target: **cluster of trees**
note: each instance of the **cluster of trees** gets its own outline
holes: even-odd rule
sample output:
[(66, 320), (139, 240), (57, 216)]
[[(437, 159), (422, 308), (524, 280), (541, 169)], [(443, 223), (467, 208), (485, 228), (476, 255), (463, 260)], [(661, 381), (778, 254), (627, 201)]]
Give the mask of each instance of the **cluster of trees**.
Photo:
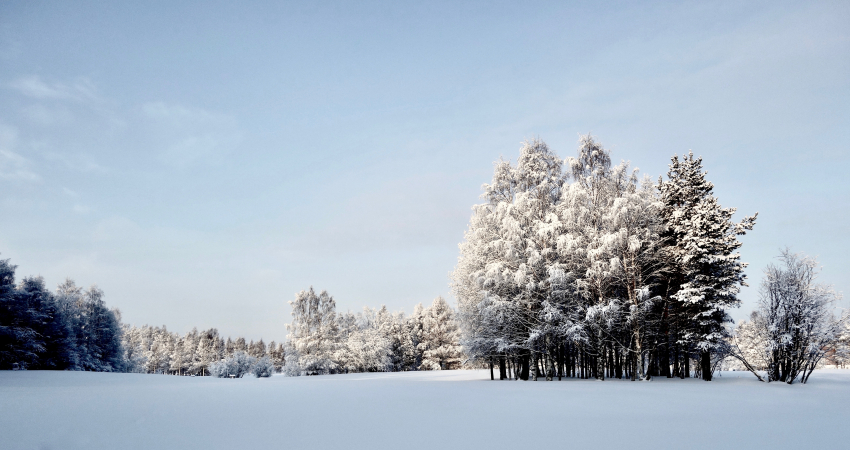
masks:
[[(225, 340), (215, 328), (199, 332), (196, 328), (181, 337), (177, 333), (168, 331), (165, 326), (161, 327), (123, 325), (122, 342), (126, 357), (126, 370), (130, 372), (201, 376), (213, 374), (228, 376), (234, 371), (229, 369), (216, 372), (211, 369), (213, 364), (236, 357), (241, 362), (234, 367), (240, 368), (232, 374), (241, 377), (259, 361), (267, 361), (271, 368), (280, 372), (284, 363), (284, 351), (283, 344), (277, 344), (273, 341), (266, 345), (263, 340), (246, 342), (243, 336), (233, 340), (229, 337)], [(242, 360), (250, 362), (249, 366), (242, 370)]]
[[(840, 297), (830, 286), (815, 282), (819, 271), (816, 259), (800, 254), (791, 253), (787, 248), (780, 254), (780, 265), (770, 265), (766, 268), (760, 287), (759, 308), (751, 314), (750, 320), (739, 323), (732, 340), (732, 348), (730, 354), (762, 381), (779, 381), (793, 384), (798, 378), (805, 384), (813, 370), (825, 359), (835, 365), (844, 367), (850, 360), (850, 317), (846, 313), (837, 318), (832, 311)], [(760, 371), (764, 371), (765, 377), (761, 376)]]
[(430, 307), (425, 308), (420, 304), (416, 306), (412, 315), (406, 318), (402, 312), (390, 313), (384, 306), (377, 310), (366, 307), (362, 313), (337, 313), (334, 299), (325, 290), (317, 295), (312, 287), (307, 291), (300, 291), (292, 302), (292, 323), (287, 326), (289, 333), (286, 348), (285, 372), (289, 375), (309, 375), (337, 373), (450, 369), (459, 367), (463, 361), (463, 354), (459, 341), (459, 330), (454, 311), (442, 297), (436, 298)]
[(654, 183), (647, 177), (639, 182), (637, 169), (631, 170), (627, 161), (613, 166), (609, 152), (590, 136), (581, 137), (577, 157), (562, 161), (539, 139), (524, 143), (516, 165), (498, 160), (492, 182), (484, 185), (483, 204), (476, 205), (452, 276), (464, 346), (470, 358), (499, 365), (500, 378), (575, 377), (644, 379), (653, 376), (681, 377), (698, 376), (709, 381), (716, 366), (728, 353), (728, 309), (739, 305), (737, 295), (746, 278), (739, 255), (740, 237), (754, 226), (756, 215), (732, 222), (735, 209), (721, 207), (702, 168), (702, 160), (691, 155), (672, 158), (667, 177)]
[(15, 284), (15, 266), (7, 260), (0, 260), (0, 369), (39, 369), (105, 371), (124, 371), (123, 351), (120, 340), (120, 314), (115, 310), (108, 309), (104, 302), (104, 293), (95, 284), (85, 291), (69, 279), (60, 284), (54, 293), (49, 292), (42, 277), (27, 277)]

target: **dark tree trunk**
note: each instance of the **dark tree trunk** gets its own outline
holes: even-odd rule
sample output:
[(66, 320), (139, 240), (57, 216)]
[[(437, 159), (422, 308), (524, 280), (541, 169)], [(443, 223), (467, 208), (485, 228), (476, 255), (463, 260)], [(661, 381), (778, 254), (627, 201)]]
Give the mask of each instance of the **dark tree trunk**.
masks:
[(503, 354), (499, 356), (499, 366), (500, 380), (504, 380), (507, 379), (506, 367), (506, 363), (504, 354)]
[(617, 374), (616, 374), (618, 379), (623, 379), (623, 358), (622, 351), (618, 351), (616, 356)]
[(711, 360), (711, 356), (710, 351), (700, 351), (700, 368), (703, 380), (708, 381), (712, 381)]
[(529, 356), (527, 353), (520, 356), (519, 360), (520, 368), (520, 379), (527, 381), (529, 378)]
[(491, 381), (494, 380), (494, 375), (493, 366), (494, 366), (493, 362), (493, 358), (491, 355), (489, 361), (489, 366), (491, 378)]
[(681, 377), (681, 369), (680, 362), (679, 347), (677, 343), (673, 348), (673, 377)]
[(563, 373), (563, 346), (562, 344), (558, 344), (557, 349), (557, 372), (558, 380), (561, 381)]

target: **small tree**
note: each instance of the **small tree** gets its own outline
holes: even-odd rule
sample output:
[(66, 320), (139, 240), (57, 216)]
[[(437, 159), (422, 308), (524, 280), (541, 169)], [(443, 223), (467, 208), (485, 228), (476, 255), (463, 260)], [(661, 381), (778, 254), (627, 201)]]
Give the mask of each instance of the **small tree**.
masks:
[(459, 341), (459, 329), (454, 317), (454, 312), (445, 300), (441, 297), (437, 297), (426, 311), (423, 329), (423, 338), (419, 346), (423, 351), (423, 361), (419, 369), (432, 370), (443, 370), (455, 368), (460, 364), (463, 353)]
[(759, 310), (752, 315), (750, 323), (742, 323), (737, 334), (733, 355), (760, 379), (764, 381), (755, 369), (762, 365), (767, 370), (767, 381), (780, 381), (791, 384), (799, 378), (801, 383), (805, 383), (822, 358), (835, 347), (848, 320), (847, 314), (837, 319), (833, 313), (833, 309), (840, 296), (829, 286), (815, 282), (818, 272), (816, 259), (800, 254), (796, 254), (785, 248), (779, 257), (781, 265), (768, 265), (760, 289)]

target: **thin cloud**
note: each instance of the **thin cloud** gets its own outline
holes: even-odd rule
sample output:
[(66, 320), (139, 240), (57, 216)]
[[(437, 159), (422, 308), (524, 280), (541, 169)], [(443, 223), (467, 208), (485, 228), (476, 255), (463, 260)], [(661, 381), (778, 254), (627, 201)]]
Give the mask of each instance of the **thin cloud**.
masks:
[(160, 102), (147, 102), (140, 110), (152, 128), (152, 135), (158, 137), (155, 145), (160, 148), (158, 160), (171, 166), (184, 167), (199, 162), (216, 163), (233, 149), (241, 139), (236, 120), (232, 117), (198, 108)]
[(85, 78), (79, 78), (69, 84), (59, 82), (53, 83), (44, 82), (38, 75), (32, 75), (20, 78), (10, 83), (9, 87), (28, 97), (41, 100), (64, 100), (87, 101), (99, 101), (100, 99), (96, 89), (91, 81)]
[(43, 154), (44, 160), (62, 163), (66, 168), (76, 171), (86, 173), (90, 173), (105, 174), (110, 172), (109, 168), (102, 165), (91, 159), (90, 155), (80, 154), (75, 154), (71, 155), (54, 152), (47, 152)]
[(15, 129), (8, 126), (0, 125), (0, 179), (4, 180), (37, 182), (41, 180), (41, 177), (29, 168), (30, 164), (29, 160), (12, 150), (17, 142), (17, 133)]

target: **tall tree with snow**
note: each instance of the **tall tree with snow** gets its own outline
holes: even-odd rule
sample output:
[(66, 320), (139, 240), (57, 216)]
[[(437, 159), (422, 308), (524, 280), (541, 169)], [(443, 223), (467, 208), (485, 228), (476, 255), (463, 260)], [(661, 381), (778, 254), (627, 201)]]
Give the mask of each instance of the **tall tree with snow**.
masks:
[(422, 339), (419, 346), (423, 353), (423, 361), (419, 369), (432, 370), (444, 370), (459, 367), (463, 353), (459, 342), (459, 330), (454, 318), (454, 311), (442, 297), (437, 297), (427, 310), (423, 325)]
[(309, 374), (331, 373), (337, 369), (337, 365), (333, 358), (338, 346), (335, 301), (326, 291), (322, 291), (318, 296), (311, 286), (308, 291), (302, 291), (296, 294), (296, 299), (290, 302), (292, 309), (292, 322), (288, 325), (290, 349), (286, 353), (292, 355), (288, 360), (289, 367), (286, 372), (291, 373), (305, 372)]
[(681, 317), (682, 325), (680, 340), (698, 354), (702, 378), (710, 381), (712, 376), (712, 353), (723, 346), (727, 336), (725, 325), (731, 321), (727, 309), (739, 306), (737, 295), (747, 279), (744, 270), (747, 264), (740, 261), (738, 250), (742, 244), (737, 238), (753, 228), (757, 215), (747, 216), (739, 224), (732, 221), (736, 208), (722, 208), (713, 193), (713, 184), (706, 180), (701, 158), (695, 158), (692, 152), (680, 160), (674, 155), (669, 166), (668, 179), (659, 181), (659, 189), (664, 205), (661, 214), (667, 229), (667, 245), (670, 253), (671, 271), (678, 274), (675, 292), (671, 297), (677, 315)]

